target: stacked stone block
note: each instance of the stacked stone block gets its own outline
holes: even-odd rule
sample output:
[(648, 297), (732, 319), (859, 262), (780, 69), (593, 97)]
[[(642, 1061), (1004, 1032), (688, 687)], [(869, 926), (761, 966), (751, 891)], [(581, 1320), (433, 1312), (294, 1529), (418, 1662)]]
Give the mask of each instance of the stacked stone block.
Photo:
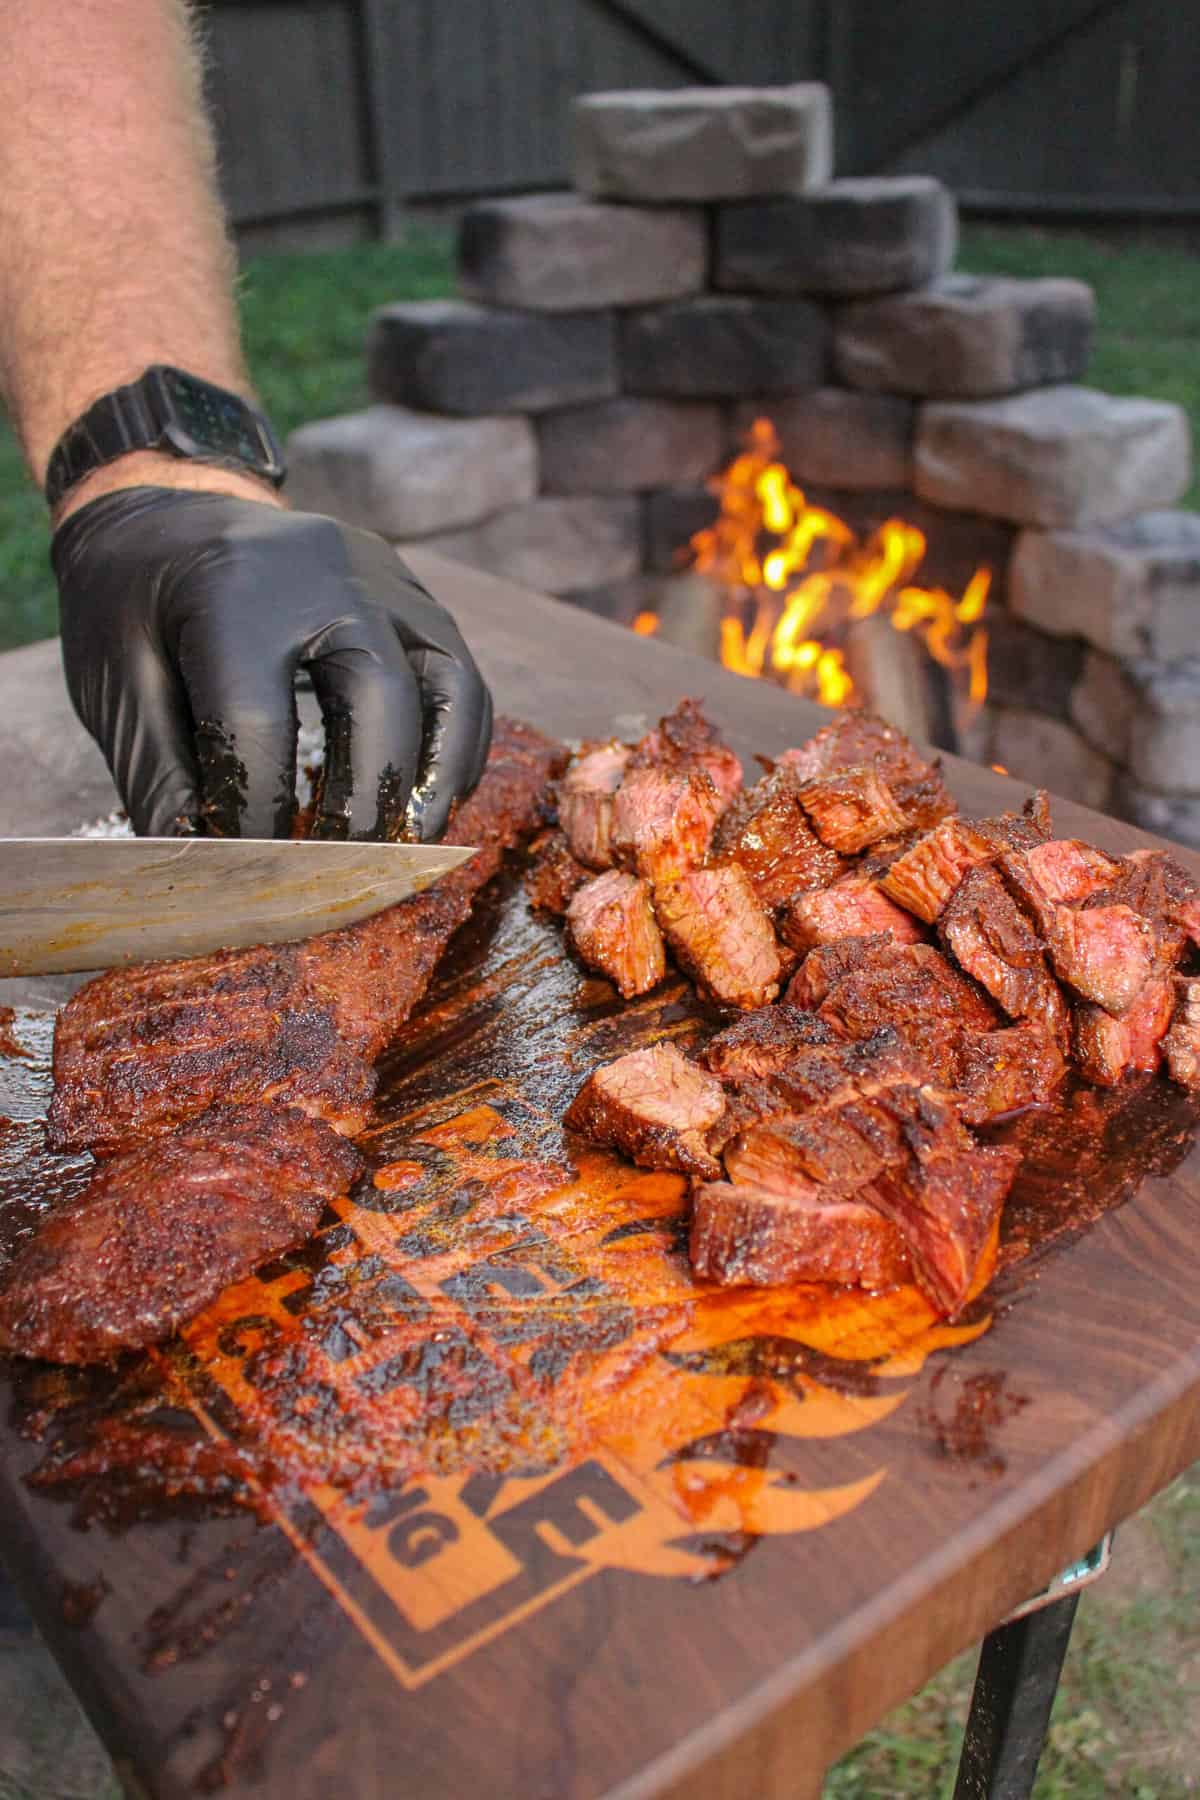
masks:
[(370, 321), (366, 351), (370, 408), (302, 428), (290, 441), (293, 503), (333, 511), (405, 545), (418, 543), (624, 621), (652, 608), (675, 639), (709, 651), (715, 642), (715, 596), (681, 569), (688, 541), (716, 512), (706, 482), (740, 446), (754, 417), (772, 418), (792, 473), (810, 495), (864, 533), (897, 511), (919, 524), (930, 545), (920, 579), (958, 591), (979, 560), (995, 568), (989, 709), (969, 749), (1020, 776), (1200, 843), (1200, 517), (1170, 510), (1190, 481), (1190, 435), (1181, 409), (1149, 400), (1116, 399), (1083, 385), (1095, 322), (1092, 291), (1078, 281), (983, 278), (955, 272), (956, 207), (941, 183), (919, 175), (838, 181), (831, 172), (831, 101), (821, 85), (593, 95), (575, 102), (575, 191), (476, 203), (460, 221), (460, 299), (384, 306)]

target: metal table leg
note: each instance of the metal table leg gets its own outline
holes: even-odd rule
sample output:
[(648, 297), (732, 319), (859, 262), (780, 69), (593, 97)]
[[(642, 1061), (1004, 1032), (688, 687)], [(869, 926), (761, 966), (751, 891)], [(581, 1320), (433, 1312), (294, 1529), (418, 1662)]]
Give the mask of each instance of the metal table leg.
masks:
[(1079, 1599), (1077, 1590), (1049, 1605), (1000, 1625), (983, 1641), (953, 1800), (1029, 1800)]

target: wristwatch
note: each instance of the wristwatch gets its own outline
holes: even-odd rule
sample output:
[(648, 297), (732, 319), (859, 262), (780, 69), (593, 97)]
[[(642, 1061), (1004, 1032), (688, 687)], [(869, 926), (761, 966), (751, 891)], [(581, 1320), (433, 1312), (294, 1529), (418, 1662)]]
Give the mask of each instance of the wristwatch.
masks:
[(96, 469), (134, 450), (154, 450), (255, 475), (278, 487), (287, 472), (281, 448), (266, 418), (241, 397), (171, 366), (156, 365), (146, 369), (138, 380), (116, 389), (96, 401), (63, 434), (50, 457), (45, 485), (46, 499), (52, 509), (75, 484)]

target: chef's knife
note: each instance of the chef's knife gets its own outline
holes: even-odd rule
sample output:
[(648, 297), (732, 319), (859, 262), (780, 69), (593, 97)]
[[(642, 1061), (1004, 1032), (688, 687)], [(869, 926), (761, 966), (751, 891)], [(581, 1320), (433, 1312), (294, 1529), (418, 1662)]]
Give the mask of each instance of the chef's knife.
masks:
[(471, 847), (328, 841), (197, 838), (72, 838), (0, 839), (0, 976), (82, 971), (209, 952), (216, 949), (297, 939), (361, 919), (413, 894), (475, 854)]

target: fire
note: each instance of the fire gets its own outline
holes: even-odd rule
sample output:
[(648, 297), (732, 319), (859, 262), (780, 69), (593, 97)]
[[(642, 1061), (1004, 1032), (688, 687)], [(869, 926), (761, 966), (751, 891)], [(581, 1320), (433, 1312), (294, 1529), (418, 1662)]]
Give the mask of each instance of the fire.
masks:
[[(957, 674), (972, 713), (987, 696), (987, 634), (983, 619), (991, 582), (990, 569), (978, 567), (959, 599), (942, 589), (919, 586), (915, 579), (927, 547), (923, 532), (899, 518), (887, 519), (864, 544), (838, 515), (809, 503), (784, 464), (773, 426), (764, 418), (753, 424), (747, 448), (711, 483), (722, 504), (717, 523), (693, 536), (694, 568), (718, 581), (728, 601), (720, 632), (720, 657), (725, 666), (746, 676), (768, 676), (791, 690), (835, 707), (853, 703), (857, 697), (845, 651), (854, 623), (883, 610), (895, 631), (916, 633), (934, 660)], [(646, 632), (643, 614), (636, 627)]]

